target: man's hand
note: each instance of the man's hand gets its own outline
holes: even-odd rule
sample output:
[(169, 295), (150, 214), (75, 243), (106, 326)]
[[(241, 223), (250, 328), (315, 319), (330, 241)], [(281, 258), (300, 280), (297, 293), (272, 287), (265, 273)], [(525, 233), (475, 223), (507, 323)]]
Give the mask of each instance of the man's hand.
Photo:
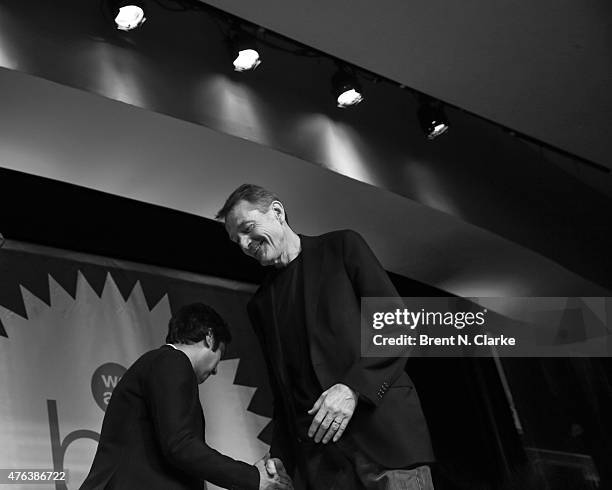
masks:
[(293, 486), (291, 478), (289, 477), (281, 460), (277, 458), (268, 459), (270, 455), (266, 455), (265, 457), (255, 463), (256, 468), (259, 470), (260, 478), (259, 490), (293, 490)]
[(323, 392), (313, 406), (307, 413), (311, 415), (316, 413), (308, 432), (310, 439), (314, 436), (314, 440), (317, 444), (322, 441), (325, 445), (333, 436), (333, 442), (337, 442), (344, 432), (354, 412), (358, 397), (356, 392), (344, 384), (335, 384), (327, 390)]

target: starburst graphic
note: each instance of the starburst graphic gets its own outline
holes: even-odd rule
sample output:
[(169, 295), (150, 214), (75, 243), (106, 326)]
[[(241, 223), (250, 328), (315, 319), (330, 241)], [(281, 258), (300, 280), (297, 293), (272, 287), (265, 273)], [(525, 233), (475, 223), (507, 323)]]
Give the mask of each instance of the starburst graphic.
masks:
[[(21, 291), (26, 314), (26, 318), (0, 306), (0, 321), (5, 327), (7, 338), (0, 338), (0, 468), (53, 468), (50, 417), (47, 401), (52, 400), (56, 406), (60, 442), (76, 431), (99, 433), (104, 414), (91, 393), (92, 374), (103, 364), (114, 363), (127, 368), (143, 353), (162, 344), (171, 314), (168, 296), (164, 296), (150, 310), (140, 283), (136, 282), (126, 301), (108, 272), (101, 295), (97, 294), (83, 274), (79, 271), (74, 298), (49, 274), (49, 305), (22, 286)], [(209, 445), (235, 458), (252, 463), (266, 452), (267, 446), (256, 438), (269, 419), (246, 411), (256, 388), (238, 386), (233, 383), (239, 360), (233, 359), (221, 363), (217, 375), (199, 388), (207, 422), (207, 441)], [(92, 438), (82, 437), (73, 441), (65, 448), (63, 465), (70, 473), (67, 489), (78, 488), (89, 470), (97, 445)], [(53, 485), (38, 484), (36, 488), (54, 488)]]
[[(261, 458), (268, 451), (269, 446), (259, 440), (257, 436), (270, 421), (270, 418), (254, 414), (246, 409), (250, 402), (256, 389), (232, 384), (239, 364), (239, 359), (223, 360), (219, 365), (217, 375), (209, 377), (207, 381), (200, 386), (200, 397), (207, 422), (206, 429), (206, 440), (209, 445), (219, 451), (236, 459), (252, 463)], [(208, 483), (208, 490), (217, 489), (218, 487)], [(234, 386), (228, 391), (227, 386)]]

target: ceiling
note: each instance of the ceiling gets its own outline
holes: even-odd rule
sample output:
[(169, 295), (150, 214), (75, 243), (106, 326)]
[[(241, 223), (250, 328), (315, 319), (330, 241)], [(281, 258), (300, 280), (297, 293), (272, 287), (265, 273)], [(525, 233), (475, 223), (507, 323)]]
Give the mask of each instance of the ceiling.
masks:
[(383, 4), (369, 0), (332, 0), (303, 2), (294, 0), (261, 0), (255, 3), (236, 0), (206, 0), (209, 4), (418, 90), (601, 165), (612, 167), (612, 140), (609, 136), (612, 118), (612, 3), (607, 0), (576, 1), (572, 0), (543, 0), (522, 2), (502, 0), (472, 0), (451, 2), (444, 0), (388, 0)]

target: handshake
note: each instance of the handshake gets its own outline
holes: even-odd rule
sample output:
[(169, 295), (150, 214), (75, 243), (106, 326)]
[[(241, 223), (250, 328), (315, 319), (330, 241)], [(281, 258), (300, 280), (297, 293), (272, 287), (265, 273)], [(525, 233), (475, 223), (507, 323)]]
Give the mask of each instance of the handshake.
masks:
[(293, 490), (293, 484), (291, 479), (287, 473), (285, 468), (281, 460), (277, 458), (271, 458), (267, 453), (264, 457), (255, 463), (255, 467), (259, 470), (260, 478), (259, 490)]

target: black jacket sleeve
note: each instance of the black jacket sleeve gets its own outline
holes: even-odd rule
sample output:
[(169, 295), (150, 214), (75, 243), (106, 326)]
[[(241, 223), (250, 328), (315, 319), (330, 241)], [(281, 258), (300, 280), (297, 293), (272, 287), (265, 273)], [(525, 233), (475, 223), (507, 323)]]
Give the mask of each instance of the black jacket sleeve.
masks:
[[(343, 234), (343, 255), (345, 267), (359, 301), (363, 297), (382, 297), (389, 298), (386, 305), (390, 308), (402, 308), (403, 304), (399, 295), (387, 273), (365, 241), (358, 233), (347, 229)], [(358, 392), (361, 398), (375, 406), (379, 404), (383, 397), (384, 393), (404, 369), (407, 359), (402, 357), (362, 357), (348, 371), (341, 382), (345, 384)]]
[(281, 459), (289, 475), (293, 477), (295, 470), (295, 460), (291, 446), (288, 432), (287, 423), (283, 415), (283, 411), (278, 400), (277, 400), (275, 396), (273, 418), (272, 439), (270, 447), (270, 456)]
[(159, 355), (151, 366), (149, 374), (146, 378), (146, 387), (147, 399), (153, 419), (155, 433), (163, 454), (167, 461), (179, 470), (224, 488), (259, 490), (259, 472), (254, 466), (230, 458), (209, 447), (204, 441), (202, 432), (198, 433), (197, 417), (201, 417), (201, 407), (198, 395), (197, 382), (191, 365), (185, 354), (175, 351), (168, 351)]
[(273, 369), (272, 362), (263, 332), (263, 325), (261, 325), (261, 316), (256, 306), (251, 301), (247, 307), (248, 315), (259, 342), (266, 365), (268, 373), (268, 378), (273, 392), (272, 437), (270, 448), (270, 456), (281, 459), (287, 471), (290, 476), (294, 475), (295, 467), (295, 461), (291, 447), (288, 425), (283, 407), (280, 398), (283, 396), (280, 388), (277, 383)]

